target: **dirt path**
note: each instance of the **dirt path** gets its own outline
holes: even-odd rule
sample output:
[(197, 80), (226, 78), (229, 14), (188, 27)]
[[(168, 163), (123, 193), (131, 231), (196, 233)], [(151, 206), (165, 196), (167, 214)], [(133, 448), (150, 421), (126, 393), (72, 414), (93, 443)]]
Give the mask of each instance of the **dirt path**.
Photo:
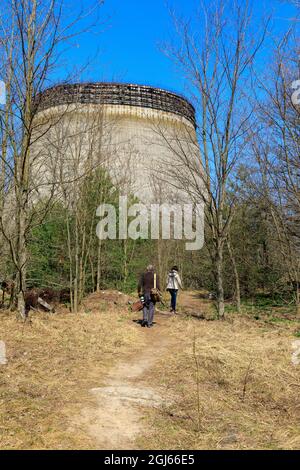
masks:
[(80, 425), (85, 427), (88, 433), (96, 443), (97, 449), (136, 449), (135, 442), (137, 435), (143, 430), (143, 411), (146, 407), (165, 406), (168, 400), (164, 391), (153, 388), (145, 379), (145, 374), (153, 365), (157, 359), (162, 357), (165, 351), (170, 345), (170, 340), (168, 336), (169, 316), (156, 314), (157, 323), (152, 329), (144, 328), (137, 324), (143, 336), (144, 345), (141, 350), (133, 355), (129, 355), (115, 365), (104, 380), (102, 385), (89, 391), (95, 398), (96, 407), (83, 408), (80, 419)]
[[(101, 386), (91, 389), (90, 393), (94, 396), (96, 406), (83, 408), (80, 419), (80, 425), (84, 427), (95, 442), (98, 449), (136, 449), (135, 439), (143, 429), (143, 414), (146, 407), (158, 407), (165, 406), (172, 401), (172, 397), (166, 397), (165, 390), (159, 390), (147, 382), (146, 372), (154, 365), (157, 360), (162, 358), (166, 350), (171, 347), (171, 336), (169, 332), (171, 315), (166, 312), (165, 314), (156, 314), (155, 319), (157, 323), (152, 329), (142, 328), (137, 324), (143, 339), (143, 345), (139, 352), (134, 354), (129, 354), (121, 361), (116, 364), (103, 381)], [(183, 292), (180, 296), (181, 309), (190, 306), (199, 308), (203, 307), (201, 300), (193, 294), (188, 292)]]

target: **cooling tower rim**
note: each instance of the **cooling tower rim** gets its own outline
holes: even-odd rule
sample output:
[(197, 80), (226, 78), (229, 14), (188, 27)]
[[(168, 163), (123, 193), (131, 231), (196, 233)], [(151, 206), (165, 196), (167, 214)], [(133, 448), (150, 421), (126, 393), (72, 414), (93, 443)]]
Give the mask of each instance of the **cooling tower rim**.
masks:
[[(195, 109), (191, 102), (183, 95), (169, 90), (144, 84), (117, 82), (76, 82), (74, 83), (62, 83), (51, 86), (45, 89), (37, 95), (37, 101), (38, 111), (42, 111), (46, 109), (65, 104), (79, 103), (120, 105), (150, 108), (172, 113), (182, 116), (191, 122), (196, 129)], [(116, 95), (116, 91), (130, 91), (129, 95)], [(103, 93), (111, 91), (111, 95), (106, 95)]]

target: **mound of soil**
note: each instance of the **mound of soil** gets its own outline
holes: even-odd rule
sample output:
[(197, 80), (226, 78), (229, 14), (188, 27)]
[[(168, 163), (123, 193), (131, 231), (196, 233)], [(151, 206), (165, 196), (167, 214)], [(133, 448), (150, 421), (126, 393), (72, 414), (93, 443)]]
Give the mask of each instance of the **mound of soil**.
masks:
[(85, 298), (84, 303), (90, 308), (97, 308), (101, 304), (107, 304), (108, 306), (112, 306), (127, 307), (134, 299), (128, 295), (127, 295), (116, 290), (100, 290), (102, 291), (92, 293)]

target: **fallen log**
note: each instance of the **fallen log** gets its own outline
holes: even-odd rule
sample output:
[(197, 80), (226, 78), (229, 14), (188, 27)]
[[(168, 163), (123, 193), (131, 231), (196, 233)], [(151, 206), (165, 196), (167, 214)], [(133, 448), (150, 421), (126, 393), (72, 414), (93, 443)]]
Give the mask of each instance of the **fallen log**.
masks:
[(59, 297), (50, 295), (49, 289), (32, 289), (25, 292), (24, 296), (25, 302), (25, 312), (27, 316), (31, 309), (38, 310), (41, 306), (43, 310), (44, 310), (50, 313), (54, 313), (55, 309), (46, 301), (49, 299), (55, 301), (59, 300)]
[(37, 302), (45, 309), (49, 312), (52, 313), (54, 313), (55, 309), (44, 300), (40, 297), (38, 297)]

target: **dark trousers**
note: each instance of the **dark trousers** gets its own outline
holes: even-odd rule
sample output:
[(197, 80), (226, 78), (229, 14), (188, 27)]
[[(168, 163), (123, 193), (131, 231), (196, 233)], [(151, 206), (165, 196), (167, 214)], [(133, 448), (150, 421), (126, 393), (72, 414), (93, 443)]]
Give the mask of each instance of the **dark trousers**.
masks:
[(171, 297), (171, 309), (175, 311), (176, 310), (176, 306), (177, 296), (178, 290), (176, 289), (169, 289), (169, 290)]
[(155, 305), (155, 304), (151, 299), (151, 298), (150, 294), (146, 293), (144, 295), (143, 320), (144, 321), (148, 323), (148, 325), (152, 325), (154, 317)]

